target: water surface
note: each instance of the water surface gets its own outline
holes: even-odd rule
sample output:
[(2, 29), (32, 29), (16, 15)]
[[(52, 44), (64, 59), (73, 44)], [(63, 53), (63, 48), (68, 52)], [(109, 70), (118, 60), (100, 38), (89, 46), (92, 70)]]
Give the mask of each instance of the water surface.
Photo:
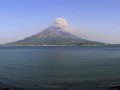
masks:
[(77, 82), (88, 81), (107, 80), (116, 80), (120, 79), (120, 47), (108, 46), (73, 46), (65, 47), (61, 46), (55, 47), (56, 46), (51, 46), (49, 47), (0, 47), (0, 82), (10, 86), (13, 86), (29, 88), (50, 87), (48, 86), (52, 84), (50, 83), (68, 82)]

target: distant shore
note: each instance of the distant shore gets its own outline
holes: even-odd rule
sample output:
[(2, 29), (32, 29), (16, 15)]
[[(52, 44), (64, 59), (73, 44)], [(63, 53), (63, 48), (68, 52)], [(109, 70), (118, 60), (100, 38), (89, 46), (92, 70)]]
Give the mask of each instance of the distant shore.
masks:
[(37, 47), (38, 46), (113, 46), (111, 45), (0, 45), (1, 46), (32, 46), (30, 47), (35, 46)]

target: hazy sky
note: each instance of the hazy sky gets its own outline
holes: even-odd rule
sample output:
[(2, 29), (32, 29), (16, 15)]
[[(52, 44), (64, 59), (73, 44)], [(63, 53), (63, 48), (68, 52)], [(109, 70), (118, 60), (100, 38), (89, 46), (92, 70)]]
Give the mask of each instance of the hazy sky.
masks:
[(92, 40), (101, 41), (111, 43), (120, 43), (120, 0), (0, 0), (0, 43), (4, 43), (19, 40), (39, 32), (45, 28), (52, 24), (54, 19), (60, 17), (66, 18), (68, 22), (69, 27), (72, 28), (72, 32), (76, 34), (81, 37)]

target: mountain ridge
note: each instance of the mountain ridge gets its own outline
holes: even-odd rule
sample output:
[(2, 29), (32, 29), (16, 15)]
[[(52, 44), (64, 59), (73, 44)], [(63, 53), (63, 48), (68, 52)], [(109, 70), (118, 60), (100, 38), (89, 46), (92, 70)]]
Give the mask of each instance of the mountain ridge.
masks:
[(29, 37), (25, 38), (25, 39), (10, 43), (4, 44), (6, 46), (44, 46), (59, 45), (70, 45), (68, 46), (73, 45), (101, 45), (104, 43), (91, 41), (89, 40), (83, 39), (75, 35), (74, 35), (60, 27), (55, 26), (51, 26), (38, 33)]

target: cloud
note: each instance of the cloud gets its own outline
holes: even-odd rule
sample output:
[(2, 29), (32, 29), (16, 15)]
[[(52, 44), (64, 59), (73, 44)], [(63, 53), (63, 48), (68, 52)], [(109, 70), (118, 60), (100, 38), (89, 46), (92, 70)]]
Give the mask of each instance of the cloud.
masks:
[(56, 18), (54, 22), (54, 25), (58, 27), (60, 27), (64, 29), (68, 27), (68, 23), (66, 19), (64, 18)]

